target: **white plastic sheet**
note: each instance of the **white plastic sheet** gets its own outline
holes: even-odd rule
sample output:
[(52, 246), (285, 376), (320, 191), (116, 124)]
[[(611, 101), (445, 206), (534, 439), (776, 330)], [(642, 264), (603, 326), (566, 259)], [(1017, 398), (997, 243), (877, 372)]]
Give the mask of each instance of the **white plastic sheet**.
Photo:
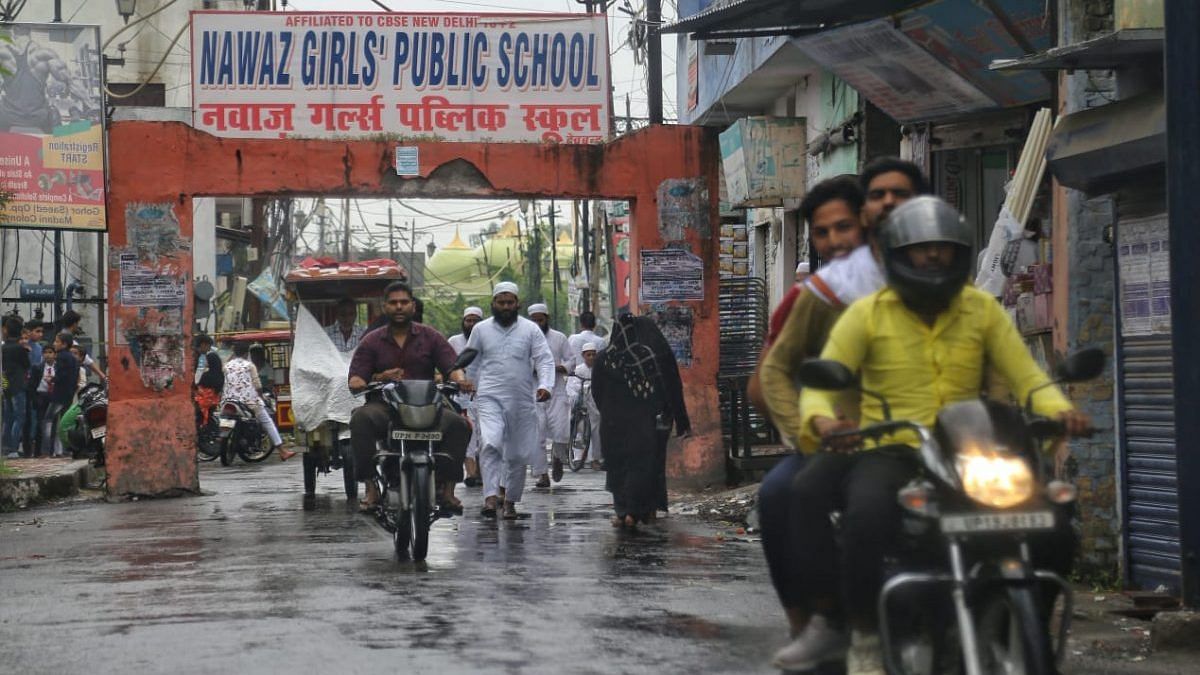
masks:
[(305, 430), (315, 429), (324, 421), (349, 423), (352, 411), (363, 402), (351, 394), (347, 383), (349, 367), (353, 352), (342, 352), (337, 349), (324, 329), (306, 307), (301, 304), (297, 317), (290, 369), (292, 409), (296, 425)]
[(1005, 205), (1001, 210), (993, 230), (987, 247), (979, 257), (979, 267), (975, 283), (976, 287), (994, 296), (998, 297), (1002, 295), (1006, 278), (1001, 266), (1002, 257), (1008, 243), (1021, 238), (1023, 233), (1023, 227)]

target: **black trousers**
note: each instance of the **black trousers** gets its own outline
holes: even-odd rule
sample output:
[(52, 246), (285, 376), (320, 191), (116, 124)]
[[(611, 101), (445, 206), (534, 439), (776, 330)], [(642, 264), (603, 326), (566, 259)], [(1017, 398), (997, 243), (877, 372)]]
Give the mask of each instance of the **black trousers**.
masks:
[[(367, 477), (373, 474), (373, 461), (378, 441), (386, 442), (391, 418), (391, 410), (387, 404), (379, 400), (371, 400), (353, 412), (350, 423), (356, 475), (360, 481), (365, 481)], [(463, 464), (471, 434), (467, 420), (447, 408), (442, 412), (439, 429), (443, 436), (440, 447), (435, 452), (449, 455), (450, 459), (438, 456), (435, 465), (436, 478), (439, 483), (449, 481), (457, 483), (463, 480)]]

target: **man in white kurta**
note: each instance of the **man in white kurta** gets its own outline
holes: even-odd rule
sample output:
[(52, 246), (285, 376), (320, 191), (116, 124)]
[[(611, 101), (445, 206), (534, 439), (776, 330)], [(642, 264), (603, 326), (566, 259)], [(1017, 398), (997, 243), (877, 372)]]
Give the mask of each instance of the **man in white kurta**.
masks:
[[(577, 364), (574, 371), (575, 377), (569, 378), (567, 386), (567, 396), (573, 409), (582, 396), (586, 407), (591, 430), (590, 441), (587, 448), (592, 468), (599, 470), (603, 459), (600, 441), (600, 418), (599, 411), (591, 395), (590, 385), (592, 370), (598, 346), (592, 342), (584, 342), (581, 347), (581, 363)], [(581, 458), (584, 448), (576, 446), (573, 450), (573, 459), (578, 462)]]
[(536, 423), (536, 402), (550, 401), (554, 387), (555, 363), (543, 333), (536, 324), (518, 315), (518, 287), (511, 282), (500, 282), (493, 291), (492, 317), (478, 323), (472, 331), (466, 347), (478, 351), (478, 355), (468, 370), (468, 376), (475, 384), (475, 407), (480, 437), (480, 462), (483, 474), (485, 503), (482, 512), (485, 517), (496, 517), (500, 485), (506, 488), (503, 506), (505, 520), (517, 518), (515, 503), (520, 502), (525, 482), (525, 467), (531, 463), (538, 449), (538, 427)]
[(585, 311), (580, 314), (578, 318), (581, 330), (580, 332), (572, 335), (568, 338), (569, 343), (576, 354), (580, 353), (583, 345), (589, 342), (593, 343), (597, 349), (603, 349), (606, 343), (605, 340), (594, 332), (597, 324), (595, 314), (589, 311)]
[[(470, 395), (464, 393), (457, 396), (457, 403), (462, 407), (468, 418), (472, 427), (472, 434), (468, 445), (464, 462), (465, 484), (469, 487), (475, 487), (482, 484), (478, 462), (479, 456), (479, 441), (478, 424)], [(475, 325), (484, 318), (482, 308), (475, 306), (470, 306), (464, 309), (461, 325), (461, 332), (448, 338), (449, 345), (459, 354), (466, 348), (469, 337)]]
[(541, 302), (528, 306), (528, 317), (542, 330), (554, 359), (555, 373), (553, 396), (549, 401), (538, 404), (538, 424), (540, 433), (539, 446), (541, 450), (534, 457), (532, 474), (538, 477), (537, 488), (549, 488), (551, 478), (547, 473), (546, 445), (551, 443), (552, 468), (554, 482), (561, 481), (563, 474), (562, 460), (566, 455), (570, 439), (570, 402), (566, 395), (566, 382), (578, 359), (575, 351), (570, 345), (566, 335), (550, 327), (548, 307)]

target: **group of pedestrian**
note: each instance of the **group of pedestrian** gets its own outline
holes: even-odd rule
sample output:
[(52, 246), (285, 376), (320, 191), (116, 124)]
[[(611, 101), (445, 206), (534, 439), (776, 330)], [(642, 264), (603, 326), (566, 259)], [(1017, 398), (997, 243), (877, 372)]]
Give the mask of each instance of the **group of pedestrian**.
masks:
[[(917, 165), (891, 157), (869, 163), (861, 176), (842, 176), (812, 186), (800, 206), (820, 268), (797, 270), (797, 283), (771, 318), (767, 345), (750, 393), (789, 445), (803, 451), (779, 462), (765, 478), (758, 494), (763, 546), (771, 577), (788, 619), (792, 640), (774, 656), (773, 665), (787, 671), (806, 671), (844, 657), (850, 675), (883, 675), (876, 600), (883, 582), (882, 560), (892, 548), (901, 525), (896, 492), (916, 474), (911, 454), (895, 443), (863, 451), (835, 434), (883, 420), (884, 412), (878, 401), (798, 387), (798, 367), (809, 358), (837, 360), (862, 378), (863, 388), (884, 395), (891, 403), (891, 417), (931, 425), (942, 406), (982, 395), (985, 366), (993, 368), (1019, 397), (1037, 391), (1032, 400), (1035, 413), (1060, 419), (1070, 434), (1088, 425), (1035, 363), (997, 300), (969, 285), (974, 239), (961, 215), (945, 202), (927, 195), (928, 182)], [(1070, 534), (1050, 547), (1070, 558)], [(840, 536), (836, 541), (829, 514), (840, 510)]]
[(59, 329), (47, 345), (45, 338), (46, 329), (55, 327), (35, 319), (26, 321), (16, 314), (5, 316), (2, 323), (3, 337), (2, 357), (3, 365), (3, 453), (8, 458), (47, 456), (61, 457), (66, 454), (59, 432), (60, 422), (74, 403), (76, 395), (88, 382), (89, 373), (95, 374), (100, 381), (107, 381), (106, 376), (89, 354), (90, 341), (81, 328), (82, 318), (76, 311), (69, 310), (63, 313), (58, 325)]
[(210, 336), (201, 334), (195, 340), (197, 360), (193, 390), (193, 399), (196, 403), (198, 419), (201, 425), (207, 424), (209, 417), (219, 404), (228, 401), (241, 403), (253, 411), (260, 426), (266, 434), (281, 461), (286, 461), (297, 453), (286, 447), (262, 394), (273, 387), (273, 375), (263, 345), (240, 340), (232, 342), (231, 355), (228, 361), (223, 361)]
[[(519, 289), (514, 282), (499, 282), (493, 289), (489, 318), (479, 306), (465, 308), (460, 333), (448, 338), (415, 320), (416, 300), (409, 286), (398, 281), (385, 289), (383, 325), (363, 334), (351, 359), (348, 382), (351, 391), (362, 391), (372, 382), (443, 379), (459, 383), (465, 419), (448, 411), (443, 414), (441, 446), (436, 470), (440, 508), (462, 513), (462, 503), (453, 493), (456, 482), (483, 486), (482, 516), (516, 519), (529, 473), (537, 479), (536, 487), (546, 488), (563, 477), (563, 462), (570, 457), (571, 411), (584, 395), (594, 431), (589, 451), (595, 469), (607, 468), (606, 487), (613, 492), (618, 525), (652, 521), (657, 510), (666, 510), (665, 453), (667, 437), (673, 425), (682, 435), (689, 431), (677, 366), (672, 351), (652, 320), (627, 316), (617, 322), (611, 345), (595, 334), (595, 316), (587, 311), (580, 317), (581, 332), (570, 337), (550, 327), (550, 309), (543, 303), (530, 304), (521, 317)], [(352, 416), (351, 429), (357, 465), (368, 466), (391, 417), (383, 402), (371, 396)], [(457, 355), (468, 349), (476, 351), (475, 359), (463, 370), (451, 370)], [(371, 511), (377, 497), (369, 480), (362, 508)]]

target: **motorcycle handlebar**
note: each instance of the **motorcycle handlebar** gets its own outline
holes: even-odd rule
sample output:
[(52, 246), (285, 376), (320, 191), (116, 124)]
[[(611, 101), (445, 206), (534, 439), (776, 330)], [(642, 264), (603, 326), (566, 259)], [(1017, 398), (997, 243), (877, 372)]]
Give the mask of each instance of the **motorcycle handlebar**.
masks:
[[(1041, 438), (1064, 437), (1068, 435), (1065, 426), (1058, 420), (1042, 418), (1032, 420), (1029, 424), (1030, 432), (1036, 437)], [(1076, 435), (1080, 437), (1090, 438), (1101, 430), (1091, 425), (1081, 434)]]

